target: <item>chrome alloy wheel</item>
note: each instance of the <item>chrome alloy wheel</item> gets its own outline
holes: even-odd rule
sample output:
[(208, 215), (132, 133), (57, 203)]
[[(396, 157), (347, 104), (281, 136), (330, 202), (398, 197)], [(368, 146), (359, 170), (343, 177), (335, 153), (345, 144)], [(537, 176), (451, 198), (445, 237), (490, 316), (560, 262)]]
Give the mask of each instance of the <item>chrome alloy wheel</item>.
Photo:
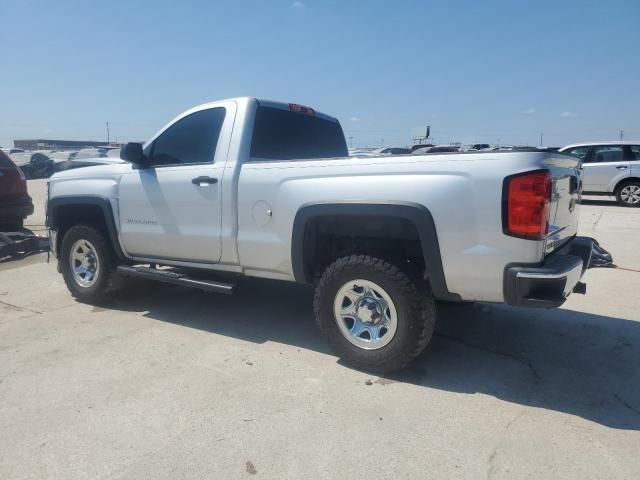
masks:
[(396, 308), (388, 293), (378, 285), (368, 280), (358, 279), (347, 282), (339, 289), (334, 300), (334, 316), (341, 333), (350, 343), (366, 350), (375, 350), (384, 347), (391, 341), (396, 333), (398, 321)]
[(74, 243), (71, 249), (69, 258), (71, 269), (75, 282), (82, 287), (88, 288), (94, 285), (97, 281), (100, 270), (100, 263), (94, 246), (88, 240), (80, 239)]
[(632, 184), (631, 185), (627, 185), (622, 188), (620, 192), (620, 198), (627, 204), (632, 205), (636, 205), (640, 203), (640, 186)]

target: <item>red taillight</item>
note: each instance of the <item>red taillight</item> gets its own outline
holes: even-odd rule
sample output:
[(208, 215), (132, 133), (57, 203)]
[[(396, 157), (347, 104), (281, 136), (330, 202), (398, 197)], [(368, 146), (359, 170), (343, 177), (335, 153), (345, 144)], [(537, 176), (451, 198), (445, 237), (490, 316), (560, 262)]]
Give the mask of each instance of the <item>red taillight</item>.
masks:
[(543, 239), (548, 231), (551, 194), (551, 174), (547, 171), (538, 171), (509, 177), (505, 181), (506, 207), (504, 213), (504, 229), (506, 234), (533, 239)]
[(315, 111), (312, 108), (297, 104), (289, 104), (290, 110), (290, 111), (298, 113), (301, 113), (312, 116), (315, 115)]

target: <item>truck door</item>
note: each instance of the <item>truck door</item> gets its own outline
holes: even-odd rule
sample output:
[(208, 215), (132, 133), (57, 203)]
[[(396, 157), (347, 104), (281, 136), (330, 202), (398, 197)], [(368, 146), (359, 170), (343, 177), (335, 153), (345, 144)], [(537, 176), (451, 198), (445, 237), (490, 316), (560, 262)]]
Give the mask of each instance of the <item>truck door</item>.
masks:
[(630, 163), (628, 159), (625, 155), (625, 146), (621, 145), (599, 145), (591, 148), (590, 151), (583, 164), (583, 189), (586, 193), (590, 191), (597, 192), (611, 192), (613, 187), (622, 179), (630, 175)]
[(119, 210), (121, 241), (127, 254), (137, 257), (204, 263), (215, 263), (220, 260), (222, 222), (221, 185), (236, 108), (234, 102), (225, 102), (220, 106), (190, 111), (175, 121), (145, 146), (145, 154), (148, 158), (148, 165), (123, 176), (119, 189)]

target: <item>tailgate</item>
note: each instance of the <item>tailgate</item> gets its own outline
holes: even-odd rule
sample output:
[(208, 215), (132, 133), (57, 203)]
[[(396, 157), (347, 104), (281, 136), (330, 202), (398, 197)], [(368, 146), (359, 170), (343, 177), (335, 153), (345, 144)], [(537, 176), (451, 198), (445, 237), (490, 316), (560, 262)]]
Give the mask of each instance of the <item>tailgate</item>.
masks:
[(578, 227), (580, 184), (579, 159), (567, 155), (555, 154), (545, 159), (545, 166), (552, 174), (552, 191), (549, 222), (549, 232), (546, 239), (545, 254), (549, 254), (559, 248), (568, 240), (577, 234)]

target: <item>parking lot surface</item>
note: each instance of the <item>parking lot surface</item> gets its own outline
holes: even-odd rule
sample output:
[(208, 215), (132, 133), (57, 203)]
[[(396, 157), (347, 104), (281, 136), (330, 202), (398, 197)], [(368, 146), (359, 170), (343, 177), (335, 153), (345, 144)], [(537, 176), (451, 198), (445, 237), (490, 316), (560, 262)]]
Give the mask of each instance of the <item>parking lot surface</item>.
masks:
[[(246, 281), (235, 296), (222, 296), (140, 281), (130, 283), (111, 304), (98, 306), (79, 304), (69, 295), (53, 263), (47, 264), (43, 255), (0, 267), (0, 479), (344, 478), (520, 478), (631, 479), (640, 478), (640, 271), (638, 245), (640, 210), (620, 208), (605, 198), (586, 201), (581, 214), (581, 234), (596, 237), (622, 269), (589, 270), (587, 296), (573, 295), (560, 310), (530, 310), (483, 304), (440, 306), (438, 333), (416, 364), (401, 374), (382, 378), (347, 368), (330, 352), (313, 323), (312, 290), (292, 284)], [(44, 182), (28, 182), (37, 204), (43, 202)], [(44, 221), (39, 209), (27, 226), (37, 231)]]

